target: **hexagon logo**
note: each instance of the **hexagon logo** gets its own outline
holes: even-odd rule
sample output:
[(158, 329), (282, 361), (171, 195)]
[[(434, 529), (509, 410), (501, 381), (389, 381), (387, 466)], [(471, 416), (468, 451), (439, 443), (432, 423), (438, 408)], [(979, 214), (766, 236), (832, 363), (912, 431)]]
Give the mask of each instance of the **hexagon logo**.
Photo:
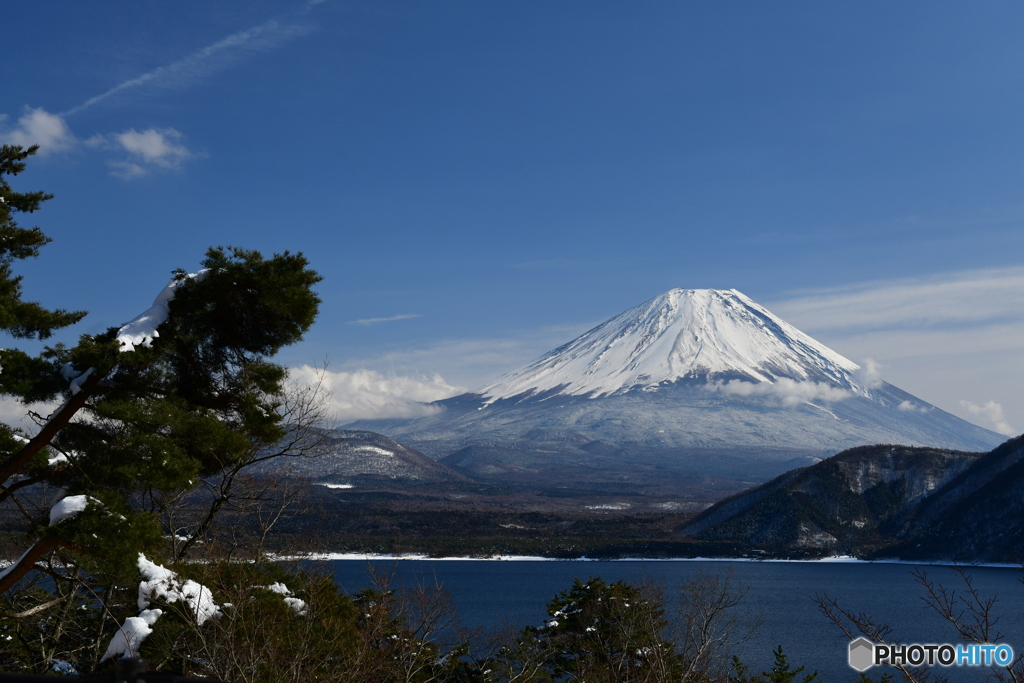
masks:
[(873, 665), (874, 653), (874, 645), (864, 637), (860, 637), (849, 643), (849, 665), (854, 669), (860, 672), (864, 672)]

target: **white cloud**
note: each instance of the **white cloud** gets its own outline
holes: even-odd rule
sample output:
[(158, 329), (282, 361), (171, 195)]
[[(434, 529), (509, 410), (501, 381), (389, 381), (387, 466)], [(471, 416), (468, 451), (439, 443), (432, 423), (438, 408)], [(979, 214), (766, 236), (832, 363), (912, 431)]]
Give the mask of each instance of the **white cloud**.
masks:
[(876, 389), (882, 385), (881, 373), (882, 365), (871, 358), (867, 358), (860, 364), (860, 368), (854, 373), (854, 380), (867, 389)]
[(346, 324), (355, 325), (362, 325), (367, 326), (379, 323), (396, 321), (424, 317), (420, 314), (399, 314), (388, 317), (362, 319), (350, 321)]
[(929, 410), (925, 407), (908, 400), (903, 400), (897, 407), (899, 410), (907, 412), (916, 412), (927, 413)]
[(153, 128), (140, 132), (132, 129), (116, 135), (115, 139), (125, 150), (139, 158), (145, 163), (168, 168), (175, 168), (192, 155), (185, 147), (174, 142), (182, 137), (181, 133), (173, 129), (158, 129)]
[(843, 400), (852, 396), (851, 392), (821, 383), (815, 382), (801, 382), (786, 378), (781, 378), (773, 382), (748, 382), (740, 380), (731, 380), (727, 382), (715, 382), (707, 386), (710, 391), (737, 396), (765, 396), (777, 398), (786, 406), (791, 406), (816, 400), (827, 402), (834, 402)]
[(1016, 431), (1007, 423), (1002, 406), (998, 403), (991, 400), (980, 406), (967, 401), (963, 400), (959, 404), (971, 414), (979, 417), (989, 423), (990, 428), (997, 432), (1006, 436), (1016, 436)]
[(411, 375), (383, 374), (374, 370), (362, 369), (346, 372), (332, 372), (304, 365), (290, 370), (290, 380), (301, 385), (309, 385), (321, 380), (323, 389), (331, 395), (329, 411), (333, 420), (344, 423), (360, 419), (419, 417), (435, 413), (438, 409), (425, 403), (457, 395), (466, 390), (448, 383), (438, 373), (428, 377)]
[[(133, 129), (107, 136), (98, 134), (86, 139), (83, 144), (88, 148), (127, 153), (127, 158), (106, 161), (112, 174), (125, 180), (147, 175), (153, 168), (178, 169), (186, 160), (197, 156), (180, 143), (184, 136), (174, 128), (151, 128), (141, 131)], [(0, 132), (0, 143), (24, 146), (39, 145), (39, 154), (43, 155), (70, 150), (78, 146), (79, 142), (63, 118), (39, 108), (28, 108), (14, 128)], [(0, 125), (7, 119), (0, 116)]]
[(39, 154), (43, 155), (67, 150), (75, 146), (77, 141), (62, 117), (45, 111), (41, 108), (26, 108), (25, 114), (20, 117), (15, 128), (0, 134), (0, 142), (27, 147), (34, 145), (40, 145)]
[(183, 163), (196, 155), (179, 142), (184, 136), (178, 131), (172, 128), (150, 128), (140, 132), (133, 129), (107, 136), (96, 135), (85, 141), (86, 146), (96, 148), (126, 152), (130, 155), (127, 159), (110, 160), (106, 163), (112, 168), (111, 174), (126, 180), (148, 175), (153, 168), (170, 169), (179, 169)]
[(31, 434), (38, 432), (39, 426), (28, 414), (30, 411), (44, 417), (48, 416), (59, 407), (60, 402), (36, 403), (27, 405), (12, 397), (0, 397), (0, 421), (11, 426), (20, 428)]

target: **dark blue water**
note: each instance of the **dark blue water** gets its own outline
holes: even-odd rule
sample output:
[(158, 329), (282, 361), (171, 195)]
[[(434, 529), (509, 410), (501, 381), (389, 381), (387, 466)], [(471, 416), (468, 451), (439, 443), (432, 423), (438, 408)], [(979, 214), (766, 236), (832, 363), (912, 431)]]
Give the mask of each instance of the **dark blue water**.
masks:
[[(847, 638), (819, 612), (811, 596), (825, 592), (853, 612), (868, 614), (893, 628), (895, 637), (905, 643), (960, 643), (954, 629), (923, 605), (922, 590), (911, 574), (914, 566), (894, 564), (832, 563), (597, 561), (399, 561), (330, 561), (336, 582), (349, 593), (369, 586), (368, 567), (395, 568), (395, 587), (436, 578), (452, 595), (461, 623), (469, 627), (497, 628), (506, 622), (516, 627), (543, 624), (546, 604), (560, 591), (570, 588), (574, 578), (600, 577), (609, 582), (650, 580), (662, 584), (669, 596), (666, 606), (671, 613), (673, 588), (700, 572), (731, 572), (735, 581), (750, 588), (741, 606), (748, 614), (761, 616), (764, 622), (754, 638), (738, 648), (738, 654), (754, 673), (771, 667), (773, 649), (782, 644), (792, 665), (805, 665), (808, 671), (817, 670), (826, 683), (854, 681), (858, 674), (847, 666)], [(994, 609), (1003, 638), (1017, 653), (1024, 652), (1024, 586), (1018, 581), (1022, 573), (1016, 569), (976, 567), (970, 570), (976, 588), (984, 595), (1000, 598)], [(933, 579), (959, 591), (962, 587), (952, 570), (944, 566), (923, 567)], [(941, 672), (954, 681), (983, 680), (985, 669), (952, 667)], [(876, 668), (871, 671), (876, 679), (881, 672)]]

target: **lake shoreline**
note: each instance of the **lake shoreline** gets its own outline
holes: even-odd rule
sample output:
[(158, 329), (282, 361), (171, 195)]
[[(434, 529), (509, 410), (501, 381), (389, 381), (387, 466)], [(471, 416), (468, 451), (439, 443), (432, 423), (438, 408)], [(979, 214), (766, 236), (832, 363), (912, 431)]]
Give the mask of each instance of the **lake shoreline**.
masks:
[(313, 553), (306, 555), (276, 555), (271, 558), (275, 561), (311, 561), (324, 562), (347, 561), (434, 561), (449, 562), (453, 561), (490, 562), (693, 562), (793, 563), (812, 564), (876, 564), (982, 567), (1020, 569), (1021, 564), (1005, 563), (960, 563), (949, 560), (934, 560), (930, 561), (887, 559), (868, 560), (849, 556), (835, 556), (799, 559), (775, 558), (731, 558), (727, 557), (657, 558), (634, 557), (612, 558), (589, 557), (559, 558), (536, 556), (503, 555), (487, 556), (456, 556), (434, 557), (424, 554), (325, 553)]

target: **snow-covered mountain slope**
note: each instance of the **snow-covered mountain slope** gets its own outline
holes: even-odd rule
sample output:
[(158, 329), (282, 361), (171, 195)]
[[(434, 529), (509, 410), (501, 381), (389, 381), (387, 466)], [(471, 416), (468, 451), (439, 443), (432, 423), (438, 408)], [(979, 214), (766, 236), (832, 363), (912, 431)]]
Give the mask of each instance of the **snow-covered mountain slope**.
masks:
[(681, 379), (732, 380), (770, 383), (780, 379), (802, 382), (815, 382), (864, 395), (867, 390), (856, 379), (859, 366), (806, 335), (736, 290), (674, 289), (613, 318), (523, 368), (501, 378), (477, 392), (491, 400), (549, 392), (565, 395), (599, 397), (636, 389), (652, 389)]
[(621, 467), (647, 459), (670, 468), (687, 460), (689, 469), (697, 472), (714, 452), (734, 457), (784, 461), (793, 457), (823, 457), (857, 445), (902, 444), (985, 452), (1004, 440), (1003, 436), (966, 422), (861, 370), (857, 364), (817, 342), (735, 290), (674, 290), (622, 313), (519, 370), (502, 377), (475, 392), (436, 402), (438, 413), (413, 420), (363, 421), (349, 427), (378, 431), (398, 439), (437, 459), (469, 446), (495, 448), (524, 453), (521, 464), (540, 471), (555, 462)]

